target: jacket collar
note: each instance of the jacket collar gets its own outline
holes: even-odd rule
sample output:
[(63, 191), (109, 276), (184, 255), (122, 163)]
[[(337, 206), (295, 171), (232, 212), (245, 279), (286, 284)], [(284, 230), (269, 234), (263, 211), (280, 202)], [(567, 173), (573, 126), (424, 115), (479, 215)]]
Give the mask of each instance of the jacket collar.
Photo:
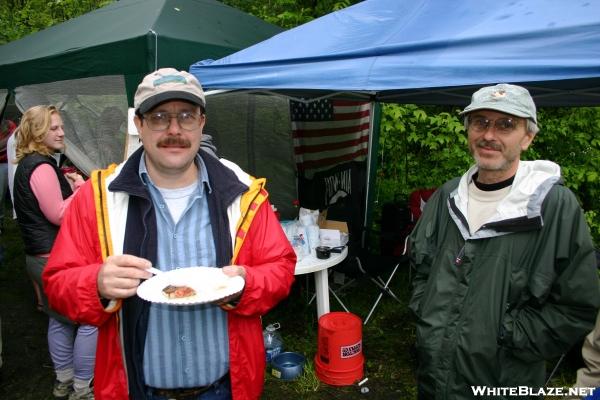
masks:
[[(248, 189), (248, 185), (241, 182), (234, 171), (224, 165), (215, 157), (200, 148), (199, 154), (203, 161), (206, 167), (212, 192), (216, 192), (225, 204), (230, 204), (235, 198)], [(109, 191), (119, 192), (124, 192), (130, 195), (150, 199), (146, 186), (141, 179), (139, 175), (139, 166), (141, 158), (143, 154), (143, 148), (140, 147), (123, 163), (118, 175), (108, 187)]]
[(116, 178), (109, 184), (108, 189), (109, 191), (118, 192), (124, 192), (130, 195), (141, 197), (149, 199), (149, 194), (144, 184), (140, 178), (138, 173), (140, 160), (143, 153), (143, 147), (140, 147), (123, 163)]
[(560, 168), (557, 164), (544, 160), (535, 161), (520, 161), (514, 180), (509, 193), (498, 205), (495, 213), (490, 220), (483, 225), (478, 231), (471, 235), (467, 225), (468, 187), (478, 169), (476, 165), (472, 167), (461, 177), (457, 188), (450, 195), (448, 206), (451, 214), (457, 226), (465, 239), (475, 239), (501, 235), (524, 230), (538, 229), (544, 224), (541, 215), (542, 204), (551, 188), (556, 184), (561, 183)]

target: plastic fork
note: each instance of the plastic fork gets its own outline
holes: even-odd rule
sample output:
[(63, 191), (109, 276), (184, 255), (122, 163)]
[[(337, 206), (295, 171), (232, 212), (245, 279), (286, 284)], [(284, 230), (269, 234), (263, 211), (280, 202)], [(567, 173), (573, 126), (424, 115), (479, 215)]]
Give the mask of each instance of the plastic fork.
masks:
[(149, 272), (155, 275), (158, 275), (163, 273), (164, 272), (158, 269), (153, 267), (148, 267), (150, 268), (145, 269)]

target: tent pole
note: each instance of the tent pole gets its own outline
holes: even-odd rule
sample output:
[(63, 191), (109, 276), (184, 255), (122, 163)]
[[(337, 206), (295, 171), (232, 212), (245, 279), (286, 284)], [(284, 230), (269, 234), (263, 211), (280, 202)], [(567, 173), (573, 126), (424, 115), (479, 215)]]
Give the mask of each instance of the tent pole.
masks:
[(251, 174), (255, 176), (257, 175), (256, 168), (256, 161), (255, 138), (255, 129), (254, 125), (256, 110), (256, 100), (254, 95), (250, 94), (246, 94), (247, 102), (247, 114), (246, 129), (247, 151), (248, 168)]
[(372, 116), (369, 129), (369, 138), (367, 164), (367, 174), (365, 196), (365, 212), (361, 240), (362, 249), (366, 247), (368, 239), (368, 229), (371, 225), (374, 200), (371, 194), (374, 184), (376, 176), (377, 166), (377, 158), (372, 156), (377, 154), (379, 145), (379, 136), (381, 116), (381, 108), (380, 103), (372, 101), (371, 104), (371, 112)]
[(150, 28), (149, 33), (152, 33), (154, 36), (154, 71), (157, 71), (158, 69), (158, 36), (156, 32), (152, 29), (151, 30)]

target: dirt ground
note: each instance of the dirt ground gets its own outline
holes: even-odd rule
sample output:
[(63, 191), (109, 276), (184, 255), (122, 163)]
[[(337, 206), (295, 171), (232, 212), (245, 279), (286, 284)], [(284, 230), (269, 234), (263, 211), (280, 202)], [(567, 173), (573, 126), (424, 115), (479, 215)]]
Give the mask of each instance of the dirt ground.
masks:
[[(317, 350), (317, 321), (315, 304), (306, 304), (314, 288), (312, 279), (302, 276), (298, 276), (290, 296), (263, 318), (263, 325), (279, 321), (285, 350), (301, 352), (308, 360), (305, 372), (299, 380), (288, 382), (275, 379), (267, 369), (263, 399), (350, 400), (358, 399), (403, 400), (416, 399), (416, 383), (414, 375), (416, 364), (413, 354), (414, 329), (406, 304), (409, 296), (408, 273), (404, 268), (394, 279), (393, 288), (401, 300), (400, 304), (388, 298), (384, 298), (368, 325), (363, 327), (364, 375), (369, 380), (362, 386), (332, 386), (319, 382), (314, 373), (313, 359)], [(53, 400), (51, 392), (54, 377), (46, 340), (47, 316), (35, 309), (33, 290), (25, 272), (21, 241), (17, 227), (13, 221), (5, 219), (5, 229), (0, 238), (3, 251), (0, 269), (0, 316), (2, 320), (3, 358), (4, 364), (0, 371), (0, 400)], [(342, 299), (352, 312), (364, 318), (367, 314), (378, 293), (375, 286), (360, 278), (340, 293)], [(551, 384), (555, 386), (572, 383), (579, 360), (563, 362)], [(331, 296), (331, 311), (342, 311), (339, 305)], [(362, 393), (360, 388), (368, 387), (368, 393)], [(548, 365), (554, 366), (555, 360)]]
[(32, 286), (25, 273), (24, 258), (22, 251), (22, 243), (16, 227), (12, 221), (5, 219), (5, 229), (0, 237), (3, 254), (0, 270), (0, 318), (2, 319), (3, 365), (0, 371), (0, 399), (7, 399), (38, 400), (53, 399), (51, 392), (54, 377), (45, 334), (48, 322), (46, 315), (36, 310)]

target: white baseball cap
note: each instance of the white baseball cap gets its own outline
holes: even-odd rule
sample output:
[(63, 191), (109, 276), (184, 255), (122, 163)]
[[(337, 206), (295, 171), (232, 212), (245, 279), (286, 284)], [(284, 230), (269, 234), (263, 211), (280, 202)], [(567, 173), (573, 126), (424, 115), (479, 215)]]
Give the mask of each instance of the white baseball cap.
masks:
[(160, 103), (170, 100), (185, 100), (201, 106), (204, 110), (206, 104), (204, 92), (200, 83), (195, 76), (185, 71), (179, 71), (173, 68), (162, 68), (145, 76), (136, 91), (134, 98), (134, 107), (137, 112), (142, 114), (150, 110)]

